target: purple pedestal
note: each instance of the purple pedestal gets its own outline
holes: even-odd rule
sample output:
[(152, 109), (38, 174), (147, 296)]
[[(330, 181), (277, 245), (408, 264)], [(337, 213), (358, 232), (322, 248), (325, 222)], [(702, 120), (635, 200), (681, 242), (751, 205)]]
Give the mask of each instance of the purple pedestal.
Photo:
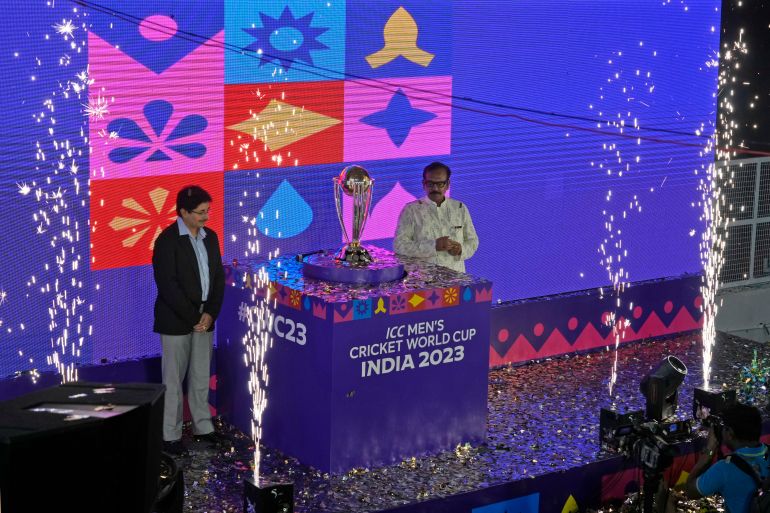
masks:
[[(303, 277), (300, 262), (285, 256), (267, 263), (273, 318), (271, 329), (273, 344), (266, 357), (270, 379), (263, 442), (323, 471), (342, 474), (352, 468), (390, 464), (411, 456), (451, 449), (462, 442), (482, 442), (486, 432), (489, 318), (492, 283), (440, 267), (404, 261), (407, 274), (404, 279), (374, 286), (338, 284)], [(227, 268), (229, 284), (218, 326), (218, 411), (246, 433), (250, 432), (251, 402), (247, 389), (248, 371), (244, 363), (242, 339), (247, 330), (242, 307), (253, 304), (251, 284), (259, 266), (253, 262)]]
[(316, 253), (302, 258), (302, 271), (304, 276), (312, 279), (340, 283), (375, 285), (400, 279), (404, 277), (404, 265), (392, 252), (373, 246), (363, 246), (373, 258), (373, 262), (366, 264), (352, 264), (348, 262), (338, 260), (335, 255), (329, 252)]

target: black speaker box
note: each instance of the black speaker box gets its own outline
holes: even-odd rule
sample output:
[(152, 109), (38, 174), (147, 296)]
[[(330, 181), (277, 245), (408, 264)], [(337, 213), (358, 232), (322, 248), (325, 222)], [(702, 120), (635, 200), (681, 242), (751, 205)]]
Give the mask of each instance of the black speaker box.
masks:
[(160, 465), (164, 386), (156, 384), (120, 384), (72, 383), (39, 391), (0, 403), (0, 508), (2, 512), (53, 511), (103, 512), (150, 512), (157, 493)]

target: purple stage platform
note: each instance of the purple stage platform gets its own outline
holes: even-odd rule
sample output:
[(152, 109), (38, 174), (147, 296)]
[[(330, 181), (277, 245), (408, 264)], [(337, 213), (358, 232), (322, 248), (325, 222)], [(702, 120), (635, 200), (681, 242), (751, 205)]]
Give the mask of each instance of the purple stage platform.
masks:
[[(254, 310), (268, 295), (272, 320), (266, 323), (273, 341), (264, 359), (270, 381), (265, 391), (268, 405), (262, 424), (263, 442), (325, 472), (340, 474), (356, 467), (391, 464), (411, 455), (449, 450), (459, 443), (480, 443), (484, 439), (487, 404), (489, 314), (492, 285), (489, 281), (409, 259), (394, 260), (407, 269), (405, 278), (382, 283), (357, 285), (312, 279), (303, 274), (303, 265), (290, 255), (269, 261), (226, 267), (227, 286), (217, 332), (218, 410), (227, 421), (248, 432), (252, 422), (249, 368), (244, 365), (244, 342), (256, 317)], [(388, 262), (393, 253), (371, 247), (367, 248), (377, 262)], [(261, 271), (270, 281), (259, 286), (255, 283)]]
[[(619, 350), (619, 375), (614, 397), (609, 397), (607, 385), (615, 353), (607, 351), (549, 359), (517, 367), (502, 367), (489, 372), (487, 436), (483, 444), (464, 446), (432, 456), (417, 456), (387, 467), (359, 468), (334, 477), (303, 465), (277, 451), (263, 449), (263, 479), (295, 483), (296, 512), (367, 512), (371, 511), (418, 512), (543, 512), (584, 511), (606, 501), (617, 500), (638, 488), (641, 472), (623, 457), (599, 453), (598, 422), (600, 408), (615, 404), (620, 411), (644, 408), (638, 385), (641, 378), (667, 354), (677, 355), (690, 371), (679, 392), (680, 417), (685, 417), (690, 413), (693, 387), (701, 386), (700, 343), (698, 335), (686, 335), (672, 339), (631, 344)], [(236, 451), (220, 454), (197, 452), (185, 464), (189, 507), (195, 511), (216, 510), (239, 511), (242, 478), (248, 474), (248, 439), (240, 434)], [(751, 361), (755, 349), (761, 359), (770, 357), (767, 346), (720, 335), (714, 358), (714, 383), (738, 384), (741, 368)], [(667, 474), (670, 481), (677, 481), (693, 462), (685, 455), (678, 457)], [(685, 453), (691, 449), (691, 444), (680, 444)]]

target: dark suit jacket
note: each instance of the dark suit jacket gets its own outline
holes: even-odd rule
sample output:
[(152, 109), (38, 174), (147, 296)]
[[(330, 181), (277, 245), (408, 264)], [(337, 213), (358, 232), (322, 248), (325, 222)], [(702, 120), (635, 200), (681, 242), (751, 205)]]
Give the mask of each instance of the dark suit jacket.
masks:
[[(154, 309), (154, 332), (170, 335), (183, 335), (191, 333), (195, 324), (199, 322), (201, 315), (200, 309), (202, 294), (200, 278), (196, 256), (189, 237), (185, 235), (180, 236), (176, 220), (173, 224), (164, 229), (155, 241), (152, 261), (155, 281), (158, 291)], [(217, 234), (212, 229), (205, 227), (206, 236), (203, 240), (208, 256), (210, 287), (203, 311), (210, 314), (215, 321), (221, 309), (224, 292), (224, 272)], [(213, 321), (209, 331), (214, 329)]]

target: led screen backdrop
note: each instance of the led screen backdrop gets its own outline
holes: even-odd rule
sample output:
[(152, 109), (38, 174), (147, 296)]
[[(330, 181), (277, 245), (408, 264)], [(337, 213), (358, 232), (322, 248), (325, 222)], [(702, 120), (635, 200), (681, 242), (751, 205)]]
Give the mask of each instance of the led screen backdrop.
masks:
[(715, 118), (719, 9), (716, 2), (591, 1), (455, 1), (171, 0), (52, 2), (5, 2), (14, 22), (0, 47), (3, 58), (2, 211), (4, 271), (0, 277), (0, 377), (25, 370), (122, 359), (159, 353), (157, 338), (151, 332), (154, 291), (150, 261), (154, 236), (174, 218), (174, 195), (183, 184), (199, 183), (214, 195), (210, 225), (220, 233), (226, 260), (335, 247), (341, 243), (330, 178), (353, 162), (366, 167), (376, 180), (371, 216), (363, 239), (389, 248), (400, 209), (422, 194), (420, 169), (433, 160), (445, 161), (453, 170), (450, 195), (467, 203), (482, 243), (467, 269), (495, 282), (495, 299), (508, 300), (604, 286), (609, 280), (602, 258), (632, 282), (698, 270), (699, 204), (698, 180), (712, 156), (705, 149)]

